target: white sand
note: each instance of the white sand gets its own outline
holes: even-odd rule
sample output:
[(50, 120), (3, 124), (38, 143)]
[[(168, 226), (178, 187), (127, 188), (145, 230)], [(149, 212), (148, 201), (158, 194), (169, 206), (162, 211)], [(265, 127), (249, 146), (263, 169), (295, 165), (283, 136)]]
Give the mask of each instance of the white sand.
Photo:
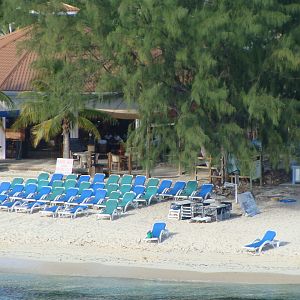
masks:
[[(300, 200), (295, 204), (282, 204), (265, 196), (261, 192), (256, 195), (261, 214), (254, 217), (239, 216), (225, 221), (201, 224), (186, 221), (168, 220), (167, 216), (170, 203), (164, 202), (129, 211), (120, 218), (113, 221), (105, 220), (97, 220), (95, 215), (73, 219), (40, 217), (39, 213), (30, 214), (0, 212), (0, 251), (1, 257), (38, 260), (54, 262), (71, 263), (96, 263), (108, 265), (140, 267), (157, 269), (156, 273), (151, 278), (172, 278), (172, 270), (168, 276), (160, 276), (159, 269), (174, 270), (174, 278), (178, 279), (178, 270), (212, 273), (217, 272), (241, 272), (296, 275), (296, 281), (300, 282)], [(263, 235), (267, 229), (276, 230), (278, 234), (277, 238), (282, 241), (282, 247), (274, 249), (270, 249), (258, 256), (251, 255), (242, 250), (242, 246)], [(146, 232), (151, 229), (153, 222), (160, 220), (165, 221), (172, 235), (160, 244), (143, 243)], [(265, 189), (264, 194), (275, 194), (280, 192), (284, 195), (296, 197), (299, 187), (293, 187), (274, 189), (269, 191)], [(239, 206), (234, 203), (234, 213), (240, 214)], [(241, 277), (236, 276), (234, 281), (242, 281)], [(182, 279), (188, 279), (187, 275)]]

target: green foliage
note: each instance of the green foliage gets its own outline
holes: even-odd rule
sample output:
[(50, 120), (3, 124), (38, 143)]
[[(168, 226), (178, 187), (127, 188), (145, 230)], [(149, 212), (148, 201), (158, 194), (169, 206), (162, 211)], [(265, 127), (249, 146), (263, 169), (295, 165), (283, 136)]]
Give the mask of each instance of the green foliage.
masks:
[[(74, 19), (48, 12), (60, 11), (60, 2), (4, 0), (7, 6), (3, 17), (14, 16), (18, 7), (17, 23), (21, 25), (34, 24), (35, 32), (29, 46), (42, 55), (37, 67), (46, 73), (37, 84), (42, 92), (51, 90), (51, 102), (55, 100), (60, 111), (69, 111), (69, 121), (73, 120), (73, 112), (81, 110), (84, 106), (78, 91), (83, 89), (85, 82), (92, 79), (98, 92), (121, 92), (125, 100), (138, 106), (141, 119), (140, 127), (132, 132), (128, 143), (138, 151), (146, 167), (151, 168), (162, 153), (168, 153), (174, 160), (179, 160), (187, 167), (192, 166), (202, 147), (217, 160), (222, 153), (231, 153), (240, 159), (248, 170), (255, 151), (248, 138), (248, 131), (257, 131), (265, 153), (269, 155), (274, 165), (283, 158), (287, 163), (299, 147), (300, 53), (300, 3), (296, 0), (187, 0), (100, 0), (71, 1), (81, 8), (80, 12)], [(26, 18), (29, 7), (41, 13)]]

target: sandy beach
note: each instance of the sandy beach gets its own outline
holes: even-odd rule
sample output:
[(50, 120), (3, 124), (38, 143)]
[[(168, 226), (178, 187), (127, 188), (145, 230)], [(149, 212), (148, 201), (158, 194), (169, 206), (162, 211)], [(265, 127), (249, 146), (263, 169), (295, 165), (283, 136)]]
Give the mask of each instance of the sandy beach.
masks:
[[(274, 200), (269, 196), (280, 193), (286, 197), (299, 198), (299, 186), (282, 186), (278, 187), (256, 189), (255, 194), (261, 213), (253, 218), (242, 216), (238, 204), (233, 203), (233, 218), (224, 221), (209, 223), (192, 223), (167, 218), (170, 202), (164, 202), (130, 211), (113, 221), (105, 220), (97, 220), (94, 214), (74, 219), (40, 217), (39, 213), (31, 214), (0, 212), (0, 251), (1, 255), (0, 272), (34, 273), (118, 277), (172, 280), (183, 280), (262, 283), (300, 283), (300, 254), (299, 223), (300, 201), (292, 204), (283, 204)], [(258, 256), (247, 253), (243, 250), (242, 246), (263, 235), (268, 228), (277, 231), (277, 237), (281, 242), (281, 247), (268, 249)], [(160, 244), (143, 242), (145, 235), (155, 221), (166, 221), (171, 236)]]

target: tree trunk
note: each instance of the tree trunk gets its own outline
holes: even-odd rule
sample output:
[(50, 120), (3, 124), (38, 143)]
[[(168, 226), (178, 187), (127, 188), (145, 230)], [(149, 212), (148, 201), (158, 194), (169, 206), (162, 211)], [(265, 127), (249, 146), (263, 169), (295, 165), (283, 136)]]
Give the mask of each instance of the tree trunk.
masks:
[(63, 158), (70, 158), (70, 145), (69, 128), (68, 123), (65, 119), (64, 121), (63, 126)]

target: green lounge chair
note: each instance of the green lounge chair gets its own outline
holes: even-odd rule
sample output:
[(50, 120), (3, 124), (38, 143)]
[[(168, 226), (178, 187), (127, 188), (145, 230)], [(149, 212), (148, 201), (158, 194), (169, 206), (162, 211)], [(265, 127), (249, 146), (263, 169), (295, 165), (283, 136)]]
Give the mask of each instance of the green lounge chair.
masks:
[(188, 199), (198, 188), (198, 184), (196, 180), (191, 180), (187, 182), (186, 186), (179, 194), (174, 197), (176, 201), (177, 200), (181, 200)]
[(133, 175), (130, 175), (127, 174), (123, 175), (121, 179), (119, 184), (122, 185), (127, 184), (131, 184), (133, 179)]
[(116, 215), (118, 218), (119, 214), (118, 209), (117, 210), (118, 205), (118, 201), (116, 200), (109, 200), (107, 201), (105, 206), (101, 212), (97, 214), (97, 219), (105, 218), (109, 218), (112, 221)]
[(112, 183), (118, 184), (120, 177), (120, 175), (115, 174), (111, 174), (107, 180), (106, 185), (106, 189), (108, 185)]
[(65, 190), (68, 190), (70, 188), (75, 188), (77, 183), (78, 182), (74, 179), (69, 179), (64, 182), (64, 186)]
[(138, 203), (133, 201), (135, 199), (136, 195), (134, 192), (128, 192), (126, 193), (125, 193), (121, 201), (118, 205), (118, 209), (122, 210), (123, 213), (125, 213), (128, 207), (131, 206), (133, 208), (137, 208)]
[(146, 187), (154, 186), (158, 186), (159, 182), (159, 179), (157, 178), (150, 178), (147, 183)]
[(44, 199), (39, 200), (39, 202), (40, 202), (44, 203), (49, 204), (53, 201), (57, 200), (64, 192), (65, 191), (64, 187), (55, 187), (53, 188), (52, 186), (52, 190), (51, 193), (47, 195)]
[(129, 184), (124, 184), (120, 186), (119, 190), (121, 193), (122, 198), (125, 194), (126, 193), (131, 191), (132, 186)]
[(77, 180), (77, 174), (70, 174), (66, 176), (65, 181), (70, 180)]
[(39, 180), (38, 182), (38, 186), (37, 190), (38, 192), (44, 187), (49, 186), (49, 180)]
[(157, 200), (156, 195), (157, 195), (158, 187), (154, 186), (150, 186), (148, 187), (147, 187), (145, 192), (144, 194), (139, 196), (134, 200), (137, 204), (141, 204), (150, 205), (152, 201)]
[(90, 182), (84, 181), (80, 183), (79, 188), (78, 195), (81, 195), (82, 191), (86, 189), (89, 189), (90, 187)]
[(15, 185), (23, 184), (24, 180), (22, 177), (16, 177), (12, 180), (11, 184), (11, 188), (10, 186), (11, 190)]
[(50, 174), (46, 172), (43, 172), (39, 174), (37, 178), (38, 182), (41, 180), (49, 180)]
[(118, 190), (119, 189), (119, 185), (115, 183), (111, 183), (113, 184), (109, 184), (106, 189), (107, 189), (107, 197), (109, 197), (111, 193)]

